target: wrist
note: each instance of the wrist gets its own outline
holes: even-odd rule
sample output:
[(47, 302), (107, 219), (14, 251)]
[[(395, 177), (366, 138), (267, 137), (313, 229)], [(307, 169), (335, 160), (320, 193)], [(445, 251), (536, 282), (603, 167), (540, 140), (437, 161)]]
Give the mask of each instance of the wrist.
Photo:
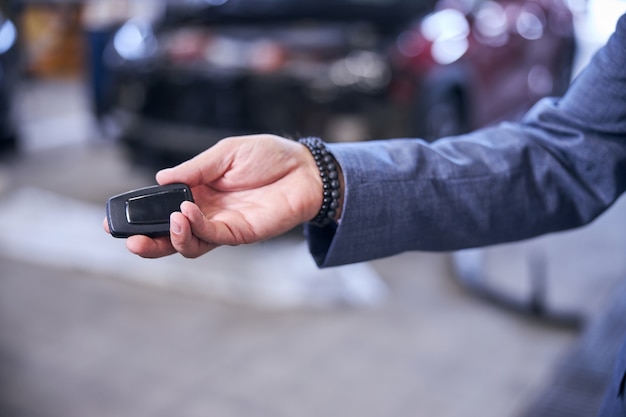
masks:
[(322, 227), (327, 225), (334, 221), (338, 221), (341, 215), (343, 200), (343, 177), (341, 169), (331, 152), (327, 149), (324, 143), (320, 138), (308, 137), (297, 140), (306, 147), (313, 157), (322, 183), (322, 196), (321, 205), (318, 212), (309, 222), (313, 224)]

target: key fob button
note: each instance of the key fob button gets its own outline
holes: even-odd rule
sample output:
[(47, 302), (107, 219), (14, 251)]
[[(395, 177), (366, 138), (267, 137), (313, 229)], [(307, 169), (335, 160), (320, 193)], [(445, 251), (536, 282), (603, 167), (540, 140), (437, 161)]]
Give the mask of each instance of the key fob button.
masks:
[(180, 211), (180, 205), (185, 201), (194, 201), (189, 187), (184, 184), (169, 184), (162, 186), (153, 186), (131, 191), (109, 198), (106, 205), (106, 213), (110, 231), (112, 236), (122, 238), (138, 234), (156, 237), (169, 235), (169, 218), (172, 212)]
[(126, 214), (127, 222), (133, 224), (151, 224), (168, 222), (170, 214), (175, 211), (179, 211), (180, 204), (186, 200), (185, 190), (174, 189), (174, 190), (159, 192), (152, 194), (148, 194), (130, 198), (126, 202)]

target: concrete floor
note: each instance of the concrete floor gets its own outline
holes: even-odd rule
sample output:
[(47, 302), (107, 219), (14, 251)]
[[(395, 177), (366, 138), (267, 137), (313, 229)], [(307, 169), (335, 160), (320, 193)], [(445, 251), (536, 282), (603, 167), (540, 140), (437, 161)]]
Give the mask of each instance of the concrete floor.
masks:
[[(0, 161), (0, 415), (19, 417), (191, 416), (363, 416), (514, 417), (522, 414), (550, 381), (551, 371), (579, 335), (577, 330), (552, 327), (493, 307), (464, 292), (452, 279), (449, 254), (409, 253), (352, 267), (317, 271), (309, 260), (301, 239), (295, 234), (250, 247), (222, 248), (198, 260), (187, 260), (176, 256), (157, 261), (139, 259), (127, 253), (122, 243), (100, 231), (105, 199), (113, 194), (152, 183), (152, 173), (130, 165), (116, 144), (98, 140), (88, 116), (81, 82), (32, 83), (23, 87), (19, 103), (25, 153)], [(622, 200), (594, 224), (579, 230), (486, 250), (485, 270), (489, 283), (519, 298), (528, 297), (528, 254), (540, 252), (546, 256), (550, 307), (576, 311), (588, 319), (597, 316), (626, 273), (626, 202)]]

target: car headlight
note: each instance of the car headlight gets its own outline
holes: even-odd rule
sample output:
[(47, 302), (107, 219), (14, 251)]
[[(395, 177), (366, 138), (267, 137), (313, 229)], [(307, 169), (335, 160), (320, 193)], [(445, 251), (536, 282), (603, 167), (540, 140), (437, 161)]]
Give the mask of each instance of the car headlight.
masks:
[[(10, 20), (6, 19), (0, 23), (0, 54), (4, 53), (11, 49), (15, 43), (17, 39), (17, 31), (15, 25)], [(0, 14), (0, 20), (2, 17)]]
[(126, 60), (135, 60), (145, 58), (154, 55), (157, 50), (157, 40), (149, 23), (138, 19), (132, 19), (125, 23), (114, 35), (113, 44), (115, 50), (120, 57)]
[(425, 17), (421, 26), (421, 30), (423, 37), (432, 43), (431, 50), (431, 55), (436, 62), (442, 65), (450, 64), (461, 58), (467, 51), (469, 47), (468, 37), (470, 32), (469, 24), (464, 14), (457, 10), (453, 9), (443, 9)]
[(329, 75), (331, 80), (334, 85), (342, 87), (354, 87), (362, 91), (373, 92), (384, 88), (389, 82), (392, 74), (386, 61), (380, 54), (369, 51), (354, 51), (344, 58), (335, 62), (331, 67)]

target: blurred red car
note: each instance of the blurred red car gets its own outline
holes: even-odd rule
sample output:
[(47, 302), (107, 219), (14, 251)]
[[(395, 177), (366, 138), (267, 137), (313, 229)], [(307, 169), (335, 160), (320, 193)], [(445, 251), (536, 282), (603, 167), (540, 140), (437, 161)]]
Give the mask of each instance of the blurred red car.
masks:
[(518, 116), (542, 96), (561, 94), (569, 83), (575, 47), (572, 14), (562, 0), (210, 0), (202, 2), (171, 2), (161, 20), (153, 24), (131, 19), (117, 30), (104, 56), (111, 78), (109, 104), (122, 129), (122, 140), (136, 156), (149, 155), (181, 160), (204, 149), (225, 136), (264, 132), (290, 136), (316, 135), (330, 141), (363, 140), (415, 135), (431, 140)]

